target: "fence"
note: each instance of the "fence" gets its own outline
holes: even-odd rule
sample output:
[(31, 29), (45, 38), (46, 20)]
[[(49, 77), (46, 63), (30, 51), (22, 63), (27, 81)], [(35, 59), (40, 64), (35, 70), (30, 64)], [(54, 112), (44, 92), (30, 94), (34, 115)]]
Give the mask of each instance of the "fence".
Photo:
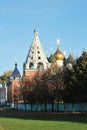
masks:
[(62, 103), (56, 104), (58, 103), (54, 104), (29, 104), (17, 103), (19, 104), (15, 104), (15, 108), (19, 110), (34, 111), (39, 111), (37, 112), (42, 111), (43, 111), (52, 112), (50, 111), (57, 112), (87, 112), (87, 103), (80, 103), (76, 104), (68, 103)]

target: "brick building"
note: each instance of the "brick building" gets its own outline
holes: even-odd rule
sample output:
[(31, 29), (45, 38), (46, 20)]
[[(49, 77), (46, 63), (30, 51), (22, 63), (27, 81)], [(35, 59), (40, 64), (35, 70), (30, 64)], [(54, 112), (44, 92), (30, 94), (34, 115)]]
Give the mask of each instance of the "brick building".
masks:
[(15, 63), (15, 67), (12, 73), (12, 75), (8, 76), (7, 79), (7, 101), (8, 101), (10, 105), (14, 106), (14, 103), (18, 100), (16, 94), (17, 96), (17, 88), (20, 86), (21, 82), (21, 76), (19, 71), (17, 67), (17, 63)]

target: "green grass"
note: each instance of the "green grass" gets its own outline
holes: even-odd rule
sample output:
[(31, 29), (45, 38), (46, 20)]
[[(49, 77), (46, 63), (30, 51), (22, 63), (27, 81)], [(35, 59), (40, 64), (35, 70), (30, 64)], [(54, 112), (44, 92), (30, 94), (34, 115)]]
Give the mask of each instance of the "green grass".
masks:
[(87, 115), (85, 114), (66, 114), (60, 113), (62, 114), (54, 113), (46, 113), (36, 112), (38, 113), (34, 112), (33, 113), (31, 112), (17, 111), (11, 110), (9, 111), (7, 110), (3, 111), (0, 111), (0, 130), (87, 130)]

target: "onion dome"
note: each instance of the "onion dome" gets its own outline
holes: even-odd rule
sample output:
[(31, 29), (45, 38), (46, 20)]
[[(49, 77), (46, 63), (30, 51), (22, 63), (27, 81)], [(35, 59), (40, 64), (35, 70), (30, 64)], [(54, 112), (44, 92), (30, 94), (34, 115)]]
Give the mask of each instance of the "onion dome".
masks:
[(21, 77), (20, 73), (17, 67), (17, 63), (15, 63), (15, 67), (12, 73), (12, 76), (15, 78), (13, 79), (17, 79)]
[(17, 67), (17, 63), (15, 63), (15, 67), (13, 73), (13, 74), (18, 73), (20, 73)]
[(56, 57), (55, 59), (54, 55), (51, 54), (48, 60), (50, 63), (55, 63), (56, 61)]
[(73, 63), (71, 64), (75, 63), (75, 60), (71, 54), (70, 54), (68, 58), (67, 57), (67, 62), (69, 63)]
[(54, 54), (54, 56), (56, 59), (57, 60), (63, 60), (64, 59), (64, 55), (60, 50), (58, 47), (57, 50)]

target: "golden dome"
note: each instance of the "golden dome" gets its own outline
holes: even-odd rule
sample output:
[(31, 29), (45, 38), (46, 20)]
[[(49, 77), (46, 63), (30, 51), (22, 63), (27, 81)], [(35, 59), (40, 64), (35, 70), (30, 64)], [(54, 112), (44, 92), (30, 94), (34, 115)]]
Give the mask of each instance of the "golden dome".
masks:
[(55, 56), (56, 60), (63, 60), (64, 58), (64, 54), (60, 51), (59, 47), (55, 53), (54, 54), (54, 58)]

